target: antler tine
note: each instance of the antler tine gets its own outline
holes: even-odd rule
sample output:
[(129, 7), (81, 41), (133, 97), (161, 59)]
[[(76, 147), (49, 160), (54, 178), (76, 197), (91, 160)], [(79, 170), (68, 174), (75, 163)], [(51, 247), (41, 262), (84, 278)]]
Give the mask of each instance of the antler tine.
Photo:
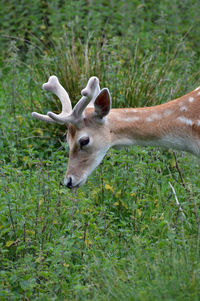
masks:
[[(61, 116), (69, 114), (72, 110), (71, 103), (68, 93), (66, 91), (59, 82), (57, 77), (55, 76), (51, 76), (48, 81), (47, 83), (43, 84), (42, 88), (47, 91), (50, 91), (57, 95), (61, 102), (62, 106), (62, 111), (59, 115), (55, 114), (57, 116)], [(47, 115), (40, 114), (35, 112), (33, 112), (32, 115), (34, 118), (47, 122), (55, 123), (55, 120), (54, 120), (50, 117)]]
[(39, 120), (51, 123), (56, 123), (54, 120), (47, 115), (36, 113), (38, 112), (32, 112), (32, 117)]
[(84, 88), (81, 92), (82, 96), (83, 96), (75, 106), (73, 110), (73, 113), (77, 116), (81, 116), (86, 107), (90, 104), (92, 107), (93, 105), (93, 103), (97, 96), (100, 92), (99, 79), (96, 77), (94, 76), (90, 78), (87, 84), (86, 88)]
[(79, 101), (75, 106), (71, 113), (72, 114), (66, 115), (63, 114), (57, 115), (52, 112), (48, 112), (47, 115), (54, 120), (61, 123), (72, 123), (76, 125), (78, 125), (78, 124), (83, 117), (82, 116), (83, 111), (84, 111), (87, 106), (92, 100), (96, 98), (96, 97), (99, 93), (100, 92), (99, 81), (97, 77), (91, 77), (88, 82), (86, 88), (82, 90), (81, 95), (82, 93), (82, 97)]

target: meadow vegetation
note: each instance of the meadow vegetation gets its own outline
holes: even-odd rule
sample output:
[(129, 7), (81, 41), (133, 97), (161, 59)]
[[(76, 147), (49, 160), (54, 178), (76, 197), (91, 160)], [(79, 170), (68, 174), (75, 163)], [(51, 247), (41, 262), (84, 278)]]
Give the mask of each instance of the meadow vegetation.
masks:
[[(196, 0), (147, 1), (143, 0), (78, 1), (34, 1), (22, 0), (18, 4), (13, 0), (0, 2), (1, 29), (0, 34), (1, 83), (0, 90), (0, 135), (0, 300), (134, 300), (143, 301), (156, 300), (200, 300), (200, 205), (199, 160), (188, 154), (147, 147), (126, 148), (121, 150), (110, 150), (102, 163), (92, 174), (85, 185), (75, 192), (68, 190), (61, 185), (67, 165), (68, 147), (65, 142), (66, 126), (44, 124), (31, 118), (31, 111), (45, 112), (49, 110), (60, 111), (60, 104), (56, 97), (41, 90), (41, 85), (54, 73), (69, 93), (74, 105), (80, 97), (80, 92), (91, 75), (99, 76), (101, 87), (108, 87), (111, 93), (113, 107), (134, 107), (155, 105), (183, 95), (200, 85), (199, 72), (200, 44), (200, 7)], [(175, 196), (181, 205), (176, 204)]]

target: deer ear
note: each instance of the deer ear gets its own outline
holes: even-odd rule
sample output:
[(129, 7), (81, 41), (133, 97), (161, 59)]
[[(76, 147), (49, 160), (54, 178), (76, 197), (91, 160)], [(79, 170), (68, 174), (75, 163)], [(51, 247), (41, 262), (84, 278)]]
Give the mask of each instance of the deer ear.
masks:
[(101, 119), (107, 115), (108, 115), (109, 112), (111, 108), (111, 97), (108, 89), (106, 88), (105, 88), (101, 90), (99, 94), (96, 98), (94, 103), (94, 107), (96, 115)]

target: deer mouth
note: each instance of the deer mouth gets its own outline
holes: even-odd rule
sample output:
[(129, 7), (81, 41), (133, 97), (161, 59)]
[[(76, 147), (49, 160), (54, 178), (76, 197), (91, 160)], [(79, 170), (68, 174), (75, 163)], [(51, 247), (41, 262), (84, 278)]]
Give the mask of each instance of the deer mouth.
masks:
[(78, 188), (83, 185), (86, 181), (86, 179), (81, 180), (79, 183), (78, 183), (71, 188)]
[(64, 180), (64, 186), (65, 186), (70, 189), (76, 189), (83, 185), (86, 181), (87, 177), (82, 178), (80, 181), (76, 181), (76, 180), (73, 176), (69, 176), (68, 178)]

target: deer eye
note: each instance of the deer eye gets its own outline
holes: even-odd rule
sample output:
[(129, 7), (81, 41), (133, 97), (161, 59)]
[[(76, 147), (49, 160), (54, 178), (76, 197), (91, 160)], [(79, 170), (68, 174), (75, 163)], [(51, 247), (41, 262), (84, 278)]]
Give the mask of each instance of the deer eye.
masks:
[(84, 137), (80, 138), (79, 142), (80, 146), (81, 149), (88, 144), (90, 140), (89, 137)]

